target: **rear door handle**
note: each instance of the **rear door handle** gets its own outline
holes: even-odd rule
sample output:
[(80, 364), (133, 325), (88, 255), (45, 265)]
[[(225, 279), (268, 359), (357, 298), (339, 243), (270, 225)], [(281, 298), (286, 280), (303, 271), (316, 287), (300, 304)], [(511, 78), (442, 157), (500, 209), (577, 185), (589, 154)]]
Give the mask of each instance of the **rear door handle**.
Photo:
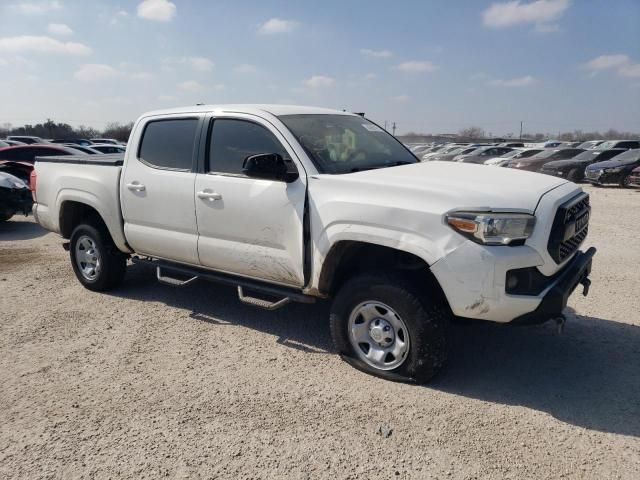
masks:
[(222, 199), (222, 195), (216, 192), (200, 191), (201, 192), (197, 192), (197, 196), (202, 199), (213, 201)]
[(146, 190), (146, 186), (137, 182), (134, 182), (126, 185), (128, 189), (132, 191), (136, 191), (141, 192)]

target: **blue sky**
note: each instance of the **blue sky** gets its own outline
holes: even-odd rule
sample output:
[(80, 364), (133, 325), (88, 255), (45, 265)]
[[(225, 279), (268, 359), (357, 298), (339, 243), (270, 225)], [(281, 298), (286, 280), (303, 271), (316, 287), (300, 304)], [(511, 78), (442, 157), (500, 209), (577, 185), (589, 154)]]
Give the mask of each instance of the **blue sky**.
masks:
[(399, 132), (454, 132), (473, 124), (497, 135), (518, 131), (522, 119), (527, 133), (616, 128), (640, 133), (640, 0), (385, 1), (345, 0), (302, 1), (106, 0), (0, 0), (0, 123), (22, 124), (47, 119), (103, 128), (108, 122), (133, 120), (146, 110), (197, 103), (286, 103), (315, 105), (363, 112), (379, 123), (396, 121)]

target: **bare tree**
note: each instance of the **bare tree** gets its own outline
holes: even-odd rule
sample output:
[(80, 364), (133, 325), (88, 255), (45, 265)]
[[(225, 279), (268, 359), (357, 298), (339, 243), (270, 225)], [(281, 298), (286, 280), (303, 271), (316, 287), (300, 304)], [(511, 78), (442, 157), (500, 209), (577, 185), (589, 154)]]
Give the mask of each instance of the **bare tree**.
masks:
[(459, 131), (459, 136), (470, 139), (476, 139), (485, 137), (485, 131), (480, 127), (472, 126)]
[(124, 125), (117, 123), (112, 123), (108, 124), (103, 132), (104, 137), (113, 138), (124, 142), (128, 141), (129, 136), (133, 127), (133, 122)]

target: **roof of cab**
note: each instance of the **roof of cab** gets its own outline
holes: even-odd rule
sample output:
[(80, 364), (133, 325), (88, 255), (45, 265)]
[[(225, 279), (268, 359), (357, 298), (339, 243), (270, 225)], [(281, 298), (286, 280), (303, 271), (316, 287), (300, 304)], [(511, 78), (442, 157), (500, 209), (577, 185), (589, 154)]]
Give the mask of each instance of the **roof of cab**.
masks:
[(356, 115), (350, 112), (317, 107), (273, 104), (224, 104), (222, 105), (196, 105), (151, 111), (142, 115), (142, 117), (187, 113), (218, 112), (230, 112), (254, 114), (261, 115), (259, 114), (269, 113), (276, 116), (284, 115), (307, 114), (325, 114)]

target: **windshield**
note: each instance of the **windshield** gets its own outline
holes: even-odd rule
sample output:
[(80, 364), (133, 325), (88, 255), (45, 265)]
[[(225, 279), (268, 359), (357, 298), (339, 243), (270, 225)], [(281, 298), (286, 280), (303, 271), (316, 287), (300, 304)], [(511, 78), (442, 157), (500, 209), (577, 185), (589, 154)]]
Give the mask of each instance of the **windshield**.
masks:
[(632, 163), (640, 158), (640, 149), (633, 149), (620, 154), (610, 160), (623, 163)]
[(535, 159), (548, 158), (552, 156), (558, 152), (558, 150), (544, 150), (533, 156), (530, 158)]
[(398, 140), (376, 125), (362, 117), (349, 115), (301, 114), (303, 115), (285, 115), (278, 117), (294, 135), (311, 158), (319, 172), (324, 173), (339, 174), (371, 169), (414, 163), (418, 163), (418, 159), (407, 150)]
[(520, 150), (512, 150), (514, 151), (507, 152), (500, 156), (500, 158), (510, 158), (522, 153), (522, 151)]

